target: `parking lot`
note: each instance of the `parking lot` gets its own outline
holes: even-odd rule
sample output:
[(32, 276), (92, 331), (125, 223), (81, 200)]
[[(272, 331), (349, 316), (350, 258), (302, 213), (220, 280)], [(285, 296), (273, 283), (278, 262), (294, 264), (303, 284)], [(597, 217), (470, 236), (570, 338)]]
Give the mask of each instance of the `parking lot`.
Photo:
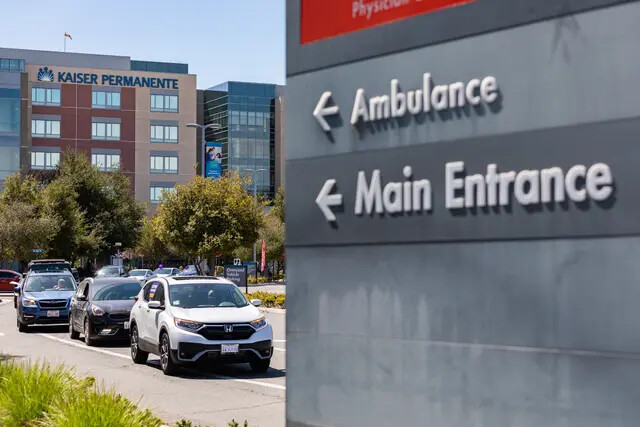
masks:
[(107, 343), (88, 348), (81, 340), (70, 340), (66, 326), (32, 327), (28, 333), (18, 333), (16, 326), (16, 315), (9, 295), (0, 295), (0, 351), (4, 356), (20, 360), (43, 361), (73, 367), (78, 375), (95, 377), (97, 381), (136, 401), (143, 407), (150, 409), (169, 424), (184, 419), (210, 426), (225, 426), (233, 418), (241, 421), (248, 420), (250, 426), (281, 426), (285, 424), (285, 356), (286, 352), (285, 329), (285, 313), (281, 310), (269, 310), (264, 314), (273, 327), (275, 350), (270, 369), (264, 374), (253, 374), (247, 364), (196, 367), (182, 370), (179, 376), (171, 377), (165, 376), (160, 369), (158, 358), (151, 355), (146, 365), (135, 365), (131, 360), (128, 343)]

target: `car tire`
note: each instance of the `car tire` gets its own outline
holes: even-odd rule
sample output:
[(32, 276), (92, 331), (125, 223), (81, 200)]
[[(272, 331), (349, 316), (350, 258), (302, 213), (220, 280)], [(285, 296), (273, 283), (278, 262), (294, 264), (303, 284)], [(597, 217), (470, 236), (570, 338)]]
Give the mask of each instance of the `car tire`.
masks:
[(96, 343), (95, 342), (91, 337), (89, 320), (85, 318), (84, 325), (83, 334), (84, 332), (84, 340), (86, 345), (88, 346), (92, 346)]
[(75, 340), (79, 338), (79, 332), (76, 331), (73, 325), (73, 319), (71, 315), (69, 317), (69, 338)]
[(24, 333), (28, 332), (28, 327), (27, 325), (22, 323), (18, 318), (17, 321), (17, 327), (19, 332)]
[(137, 326), (134, 323), (131, 327), (130, 340), (130, 345), (131, 355), (132, 359), (135, 364), (144, 364), (147, 360), (150, 353), (143, 351), (139, 348), (139, 338)]
[(161, 368), (164, 374), (169, 376), (176, 375), (179, 370), (178, 366), (173, 359), (171, 353), (171, 349), (169, 337), (167, 333), (163, 332), (160, 338), (160, 352)]
[(251, 368), (254, 373), (265, 373), (269, 369), (270, 365), (271, 358), (265, 359), (256, 359), (258, 358), (251, 360), (250, 363)]

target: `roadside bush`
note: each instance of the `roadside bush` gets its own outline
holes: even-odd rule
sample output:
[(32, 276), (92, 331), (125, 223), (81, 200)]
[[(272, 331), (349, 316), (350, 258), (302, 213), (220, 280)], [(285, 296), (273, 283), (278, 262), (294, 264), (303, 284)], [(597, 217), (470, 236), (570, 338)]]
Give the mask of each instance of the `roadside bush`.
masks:
[(245, 296), (249, 299), (260, 299), (262, 302), (264, 307), (271, 308), (285, 308), (286, 294), (277, 294), (265, 292), (254, 292)]
[(75, 377), (73, 371), (62, 366), (53, 367), (45, 363), (39, 364), (17, 363), (9, 361), (0, 361), (0, 425), (8, 427), (38, 426), (49, 427), (81, 427), (88, 426), (131, 427), (145, 426), (156, 427), (163, 423), (147, 410), (140, 410), (130, 401), (112, 392), (102, 392), (94, 387), (95, 380), (91, 377), (82, 380)]
[(80, 393), (82, 388), (87, 388), (89, 383), (74, 379), (71, 371), (63, 367), (57, 367), (53, 368), (47, 364), (28, 365), (5, 361), (0, 363), (0, 425), (9, 427), (29, 425), (43, 416), (50, 407), (62, 404), (65, 397)]

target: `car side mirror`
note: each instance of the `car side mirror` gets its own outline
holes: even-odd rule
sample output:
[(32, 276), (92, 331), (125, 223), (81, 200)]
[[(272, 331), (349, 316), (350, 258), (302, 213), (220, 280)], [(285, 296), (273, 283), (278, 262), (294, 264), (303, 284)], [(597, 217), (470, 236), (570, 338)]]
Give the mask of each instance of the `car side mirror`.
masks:
[(84, 295), (77, 295), (76, 298), (78, 301), (86, 301), (87, 299), (88, 298)]
[(21, 294), (21, 289), (20, 285), (16, 285), (14, 289), (14, 293), (19, 294), (17, 295)]
[(148, 308), (151, 309), (158, 310), (163, 309), (163, 307), (160, 301), (150, 301), (148, 304)]
[(253, 306), (258, 307), (260, 307), (262, 305), (262, 301), (259, 299), (251, 299), (250, 302)]

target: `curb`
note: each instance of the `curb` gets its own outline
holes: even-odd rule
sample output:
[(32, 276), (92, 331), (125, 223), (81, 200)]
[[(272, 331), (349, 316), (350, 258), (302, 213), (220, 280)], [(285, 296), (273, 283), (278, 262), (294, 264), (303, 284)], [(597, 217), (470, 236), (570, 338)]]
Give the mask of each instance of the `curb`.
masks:
[(269, 313), (273, 313), (284, 314), (286, 313), (286, 309), (272, 308), (267, 308), (261, 307), (258, 309), (262, 312)]

